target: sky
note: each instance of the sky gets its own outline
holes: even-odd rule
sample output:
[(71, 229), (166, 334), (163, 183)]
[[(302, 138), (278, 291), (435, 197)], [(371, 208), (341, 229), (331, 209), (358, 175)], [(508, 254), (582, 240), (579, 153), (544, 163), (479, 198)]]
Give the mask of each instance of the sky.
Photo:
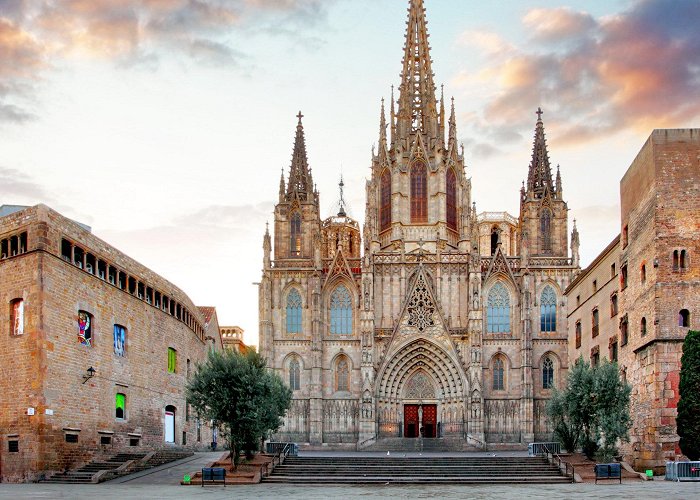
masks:
[[(322, 217), (333, 215), (338, 199), (337, 184), (342, 171), (350, 214), (363, 223), (365, 179), (370, 175), (371, 149), (378, 139), (380, 103), (399, 82), (408, 0), (0, 0), (0, 204), (48, 205), (64, 215), (92, 226), (93, 233), (182, 288), (197, 305), (216, 306), (220, 325), (241, 325), (248, 343), (257, 344), (257, 286), (262, 270), (262, 238), (278, 197), (280, 171), (289, 169), (298, 110), (303, 112), (309, 162), (321, 196)], [(456, 104), (459, 141), (464, 142), (467, 167), (478, 211), (519, 211), (519, 190), (530, 160), (537, 107), (542, 106), (551, 164), (561, 166), (564, 196), (580, 231), (582, 266), (588, 265), (619, 231), (619, 181), (653, 129), (700, 127), (700, 0), (503, 0), (495, 3), (472, 0), (425, 0), (435, 81)]]

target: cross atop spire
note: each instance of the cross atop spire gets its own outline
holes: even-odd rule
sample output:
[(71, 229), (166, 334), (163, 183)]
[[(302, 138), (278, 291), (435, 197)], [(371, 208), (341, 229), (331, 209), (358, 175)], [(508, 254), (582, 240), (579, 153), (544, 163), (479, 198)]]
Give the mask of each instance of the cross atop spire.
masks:
[(340, 193), (339, 208), (338, 217), (346, 217), (345, 205), (344, 194), (344, 183), (343, 178), (341, 173), (341, 175), (339, 185), (339, 195)]
[(437, 123), (437, 115), (435, 90), (435, 85), (433, 80), (432, 61), (430, 57), (425, 9), (423, 5), (423, 0), (410, 0), (404, 50), (403, 67), (401, 75), (401, 80), (399, 102), (399, 119), (410, 123), (410, 131), (421, 130), (427, 133), (428, 121), (433, 120)]
[(540, 107), (539, 106), (536, 112), (536, 113), (538, 116), (538, 122), (541, 121), (541, 116), (544, 112), (540, 109), (542, 108)]
[(536, 124), (534, 141), (533, 146), (532, 159), (529, 168), (527, 186), (528, 193), (535, 198), (542, 198), (547, 190), (553, 195), (555, 194), (544, 129), (544, 126), (540, 116), (544, 113), (539, 106), (537, 111), (538, 119)]
[(305, 145), (305, 139), (302, 121), (303, 115), (300, 111), (297, 116), (298, 120), (293, 153), (286, 193), (286, 197), (288, 200), (296, 195), (300, 201), (313, 201), (313, 182), (310, 169), (308, 163)]

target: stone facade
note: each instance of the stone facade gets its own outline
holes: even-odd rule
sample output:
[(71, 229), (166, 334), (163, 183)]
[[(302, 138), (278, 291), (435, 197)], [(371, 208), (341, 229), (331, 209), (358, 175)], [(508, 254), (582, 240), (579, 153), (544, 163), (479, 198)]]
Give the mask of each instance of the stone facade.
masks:
[[(0, 473), (1, 481), (33, 481), (57, 471), (75, 468), (97, 456), (114, 454), (121, 451), (145, 451), (170, 446), (201, 447), (211, 442), (211, 429), (188, 413), (184, 396), (185, 381), (196, 363), (204, 359), (209, 349), (221, 348), (215, 313), (207, 324), (199, 310), (181, 290), (90, 233), (89, 229), (64, 217), (43, 205), (13, 211), (0, 219), (1, 260), (0, 267), (0, 363)], [(168, 444), (165, 435), (166, 424), (169, 428)]]
[(463, 441), (465, 447), (519, 446), (530, 441), (551, 437), (543, 410), (552, 388), (563, 383), (568, 365), (564, 291), (578, 269), (578, 235), (574, 227), (570, 258), (567, 213), (559, 170), (553, 177), (539, 109), (528, 177), (520, 192), (521, 210), (518, 218), (502, 212), (477, 214), (458, 138), (454, 103), (447, 117), (444, 99), (435, 95), (423, 1), (410, 1), (401, 84), (397, 100), (392, 96), (388, 119), (382, 102), (378, 148), (373, 152), (370, 178), (366, 186), (366, 214), (361, 236), (358, 224), (343, 211), (322, 221), (318, 199), (308, 162), (300, 113), (288, 181), (281, 178), (272, 237), (267, 230), (263, 239), (264, 267), (259, 296), (261, 353), (294, 390), (292, 407), (277, 437), (303, 443), (361, 448), (387, 437), (449, 437)]
[(243, 341), (243, 336), (244, 330), (238, 326), (220, 326), (220, 332), (224, 350), (225, 349), (231, 349), (243, 354), (249, 349)]
[[(682, 342), (689, 329), (700, 329), (697, 315), (700, 308), (700, 267), (695, 262), (700, 250), (700, 129), (682, 129), (678, 130), (654, 130), (620, 182), (621, 218), (621, 233), (586, 270), (579, 275), (566, 292), (571, 306), (581, 297), (580, 307), (568, 311), (569, 336), (573, 341), (569, 351), (571, 359), (582, 355), (587, 361), (597, 349), (601, 358), (614, 359), (615, 349), (622, 374), (632, 386), (631, 409), (633, 420), (629, 443), (622, 447), (625, 456), (638, 469), (661, 469), (667, 460), (672, 460), (680, 455), (675, 423)], [(601, 331), (596, 339), (591, 338), (590, 311), (597, 305), (601, 312)], [(613, 296), (618, 296), (618, 312), (608, 320), (605, 312)], [(576, 324), (582, 322), (582, 346), (576, 349)], [(599, 289), (597, 293), (590, 293), (596, 278)]]

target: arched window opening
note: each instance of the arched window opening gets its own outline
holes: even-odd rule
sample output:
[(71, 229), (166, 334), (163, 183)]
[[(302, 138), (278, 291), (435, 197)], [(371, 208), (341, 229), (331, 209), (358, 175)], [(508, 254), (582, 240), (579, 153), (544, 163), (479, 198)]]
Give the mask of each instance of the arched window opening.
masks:
[(500, 282), (495, 284), (489, 292), (487, 302), (487, 333), (510, 333), (510, 296), (505, 286)]
[(645, 284), (646, 280), (646, 265), (644, 264), (642, 264), (640, 270), (640, 279), (642, 284)]
[(495, 254), (495, 253), (497, 249), (499, 238), (499, 233), (498, 228), (494, 226), (492, 229), (491, 236), (491, 255)]
[(673, 255), (673, 269), (676, 270), (679, 268), (679, 252), (678, 250), (674, 250)]
[(302, 253), (301, 224), (301, 215), (299, 212), (295, 212), (291, 217), (290, 226), (290, 255), (293, 257), (301, 257)]
[(292, 289), (287, 297), (286, 312), (286, 329), (287, 333), (292, 334), (301, 333), (302, 313), (302, 301), (301, 296), (296, 289)]
[(556, 305), (557, 299), (556, 294), (551, 286), (546, 286), (541, 295), (540, 305), (541, 313), (541, 332), (556, 332), (556, 311), (557, 307)]
[(381, 175), (380, 186), (380, 230), (382, 231), (388, 228), (391, 224), (391, 174), (389, 169), (385, 169)]
[(291, 360), (289, 367), (289, 383), (290, 389), (295, 390), (300, 390), (300, 362), (295, 358)]
[(337, 362), (336, 373), (336, 391), (349, 391), (349, 367), (347, 359), (343, 357)]
[(426, 165), (422, 162), (415, 162), (411, 169), (411, 223), (424, 223), (428, 221), (427, 206), (427, 172)]
[(456, 177), (454, 170), (452, 168), (448, 168), (446, 176), (446, 220), (448, 228), (457, 231), (457, 200)]
[(125, 419), (125, 411), (126, 395), (122, 393), (116, 393), (115, 410), (115, 418), (120, 419)]
[(171, 443), (175, 443), (175, 421), (176, 409), (173, 405), (169, 405), (165, 407), (165, 427), (164, 438), (165, 442)]
[(683, 309), (679, 311), (678, 322), (679, 326), (684, 327), (689, 327), (690, 325), (690, 315), (689, 310), (685, 309)]
[(645, 336), (647, 333), (647, 322), (645, 317), (644, 316), (641, 320), (640, 325), (640, 330), (641, 336)]
[(330, 333), (347, 335), (352, 333), (352, 299), (350, 293), (346, 287), (341, 284), (332, 292), (330, 300)]
[(554, 364), (550, 357), (546, 357), (542, 364), (542, 385), (543, 389), (550, 389), (554, 387)]
[(493, 390), (504, 390), (504, 365), (503, 358), (499, 356), (495, 358), (493, 365), (493, 375), (492, 386)]
[(680, 269), (685, 269), (688, 267), (687, 264), (687, 254), (686, 250), (681, 250), (680, 252), (679, 265)]
[(546, 207), (541, 214), (541, 221), (540, 219), (541, 226), (540, 230), (541, 234), (542, 248), (542, 253), (547, 254), (552, 253), (551, 230), (551, 211)]

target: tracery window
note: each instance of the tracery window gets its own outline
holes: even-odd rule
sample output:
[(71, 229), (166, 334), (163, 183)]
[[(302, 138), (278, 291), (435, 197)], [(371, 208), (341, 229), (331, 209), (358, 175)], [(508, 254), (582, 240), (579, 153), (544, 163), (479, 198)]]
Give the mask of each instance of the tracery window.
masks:
[(542, 241), (542, 253), (548, 254), (552, 252), (551, 235), (551, 212), (547, 207), (542, 211), (540, 219), (541, 227), (540, 229)]
[(446, 176), (446, 220), (448, 228), (450, 228), (456, 231), (457, 229), (457, 201), (456, 178), (455, 172), (452, 168), (448, 168)]
[(78, 340), (81, 345), (91, 346), (93, 341), (93, 317), (90, 313), (80, 310), (78, 316)]
[(336, 391), (349, 391), (349, 367), (348, 362), (346, 358), (342, 357), (337, 363), (336, 370)]
[(541, 332), (556, 332), (556, 311), (557, 307), (556, 305), (557, 299), (556, 294), (551, 286), (546, 286), (541, 295), (540, 303), (541, 315)]
[(511, 329), (510, 324), (510, 297), (506, 288), (502, 283), (498, 282), (493, 286), (489, 292), (487, 302), (487, 333), (510, 333)]
[(330, 299), (330, 333), (347, 335), (352, 333), (352, 299), (348, 290), (345, 286), (341, 284), (332, 292)]
[(554, 365), (550, 357), (546, 357), (542, 364), (542, 385), (543, 389), (549, 389), (553, 388), (554, 384)]
[(292, 216), (290, 222), (290, 255), (293, 257), (300, 257), (302, 252), (301, 245), (301, 215), (299, 212), (295, 212)]
[(17, 299), (11, 300), (10, 305), (10, 335), (22, 335), (24, 332), (24, 306), (23, 299)]
[(289, 368), (289, 385), (292, 390), (300, 390), (300, 364), (298, 359), (294, 358), (290, 361)]
[(411, 172), (411, 223), (423, 223), (428, 221), (427, 206), (427, 172), (426, 165), (422, 162), (417, 162), (412, 165)]
[(126, 328), (121, 325), (115, 324), (114, 327), (113, 334), (114, 352), (116, 356), (123, 357), (125, 356), (126, 340)]
[(381, 175), (380, 186), (380, 230), (382, 231), (388, 228), (391, 224), (391, 175), (389, 169), (385, 169)]
[(302, 315), (302, 301), (301, 296), (296, 289), (292, 289), (287, 297), (286, 312), (286, 329), (287, 333), (301, 333)]
[(493, 390), (504, 390), (504, 366), (503, 357), (499, 356), (494, 359), (493, 365), (493, 375), (492, 386)]

